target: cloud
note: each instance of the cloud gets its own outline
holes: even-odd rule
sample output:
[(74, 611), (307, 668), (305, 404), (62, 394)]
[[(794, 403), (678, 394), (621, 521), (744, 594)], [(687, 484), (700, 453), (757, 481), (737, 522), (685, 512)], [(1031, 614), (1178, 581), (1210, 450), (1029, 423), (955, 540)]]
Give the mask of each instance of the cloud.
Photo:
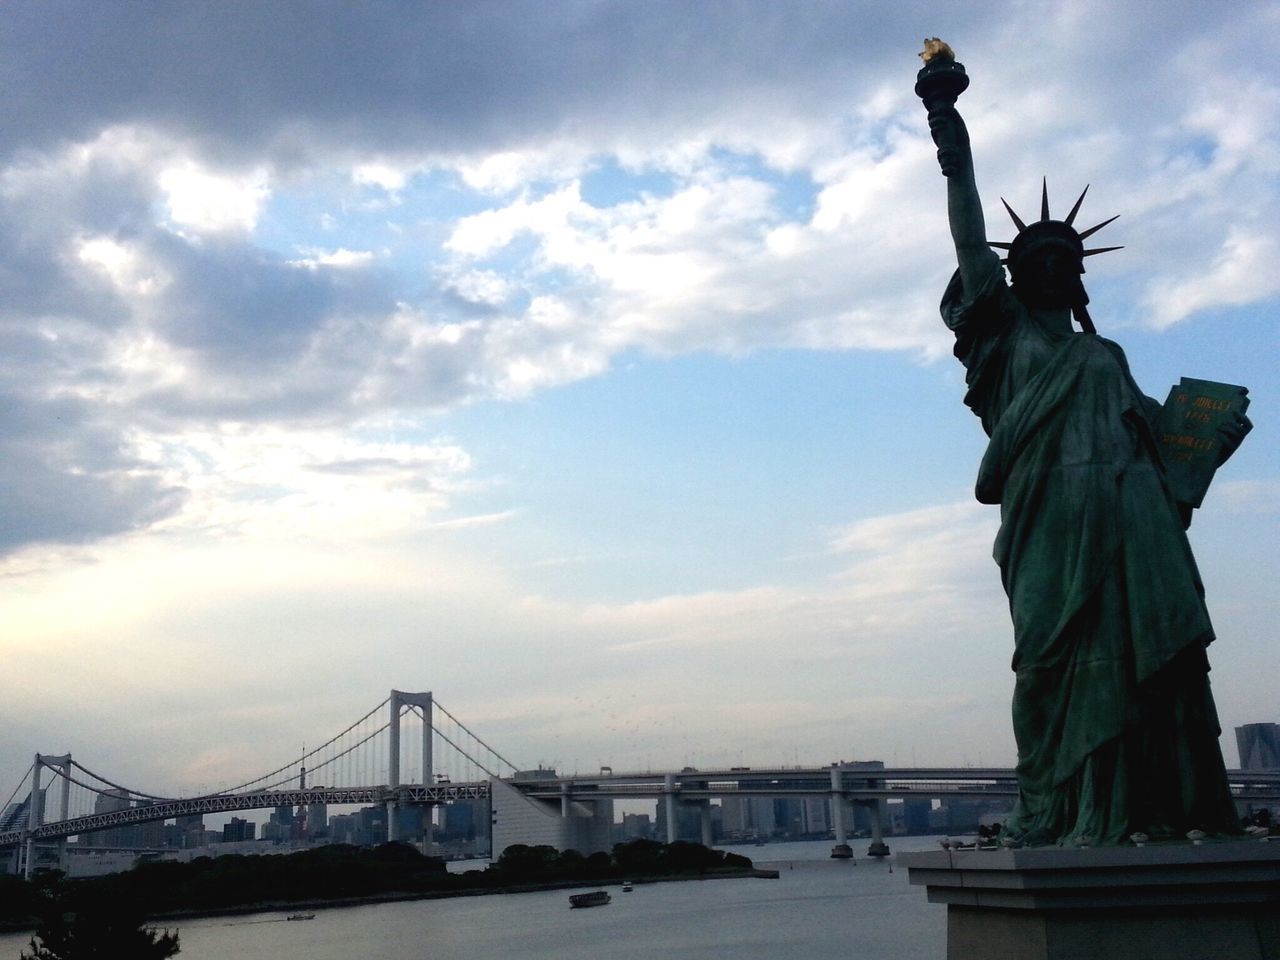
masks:
[(459, 517), (436, 522), (432, 527), (439, 530), (458, 530), (479, 527), (490, 526), (507, 523), (518, 515), (518, 511), (511, 510), (494, 513)]
[(189, 161), (180, 166), (167, 168), (159, 173), (158, 184), (165, 197), (169, 219), (176, 227), (193, 229), (201, 232), (250, 231), (256, 226), (263, 205), (269, 195), (265, 172), (257, 171), (243, 177), (227, 177), (204, 171)]
[[(604, 4), (563, 0), (552, 13), (536, 4), (405, 7), (383, 18), (334, 4), (127, 12), (92, 4), (14, 5), (2, 44), (8, 88), (42, 92), (8, 101), (0, 128), (0, 335), (18, 363), (0, 385), (34, 407), (52, 395), (97, 405), (81, 443), (129, 450), (136, 430), (169, 447), (233, 424), (280, 424), (306, 431), (531, 394), (604, 373), (629, 350), (662, 357), (706, 350), (736, 357), (759, 350), (897, 350), (934, 360), (950, 349), (933, 307), (950, 259), (942, 185), (911, 84), (917, 31), (911, 10), (875, 5)], [(1265, 69), (1237, 55), (1243, 40), (1275, 26), (1270, 7), (1210, 19), (1190, 7), (1164, 18), (1160, 44), (1149, 44), (1147, 18), (1094, 3), (1063, 10), (1035, 4), (969, 10), (953, 34), (975, 80), (964, 100), (989, 205), (1052, 169), (1055, 184), (1099, 180), (1089, 203), (1125, 213), (1127, 265), (1095, 268), (1161, 328), (1198, 313), (1276, 297), (1268, 265), (1280, 240), (1275, 179), (1280, 89)], [(32, 518), (14, 544), (132, 529), (174, 510), (169, 485), (114, 473), (117, 497), (156, 497), (105, 519), (51, 528), (53, 484), (37, 470), (10, 475)], [(46, 452), (14, 454), (74, 488), (77, 465)], [(1028, 85), (1049, 36), (1062, 70)]]
[(1232, 227), (1222, 241), (1222, 247), (1213, 263), (1176, 281), (1166, 278), (1152, 286), (1148, 297), (1151, 313), (1151, 323), (1158, 328), (1168, 327), (1206, 309), (1245, 305), (1276, 296), (1280, 291), (1280, 280), (1271, 268), (1280, 256), (1280, 239), (1261, 229)]
[(288, 261), (290, 265), (316, 269), (323, 267), (328, 267), (341, 269), (366, 266), (372, 263), (375, 256), (372, 251), (355, 251), (341, 248), (331, 251), (325, 251), (314, 248), (305, 248), (302, 252), (308, 255), (300, 259)]
[[(255, 525), (251, 538), (192, 538), (192, 527), (178, 525), (110, 550), (111, 563), (64, 563), (27, 579), (8, 610), (14, 641), (7, 652), (32, 668), (59, 668), (60, 688), (70, 705), (40, 731), (40, 744), (66, 744), (86, 764), (160, 793), (241, 780), (287, 760), (291, 742), (313, 742), (338, 731), (377, 703), (389, 685), (435, 689), (458, 717), (517, 762), (614, 763), (621, 770), (694, 757), (698, 763), (736, 763), (743, 750), (756, 762), (815, 762), (918, 745), (920, 763), (984, 751), (990, 761), (1011, 753), (1010, 737), (988, 735), (1007, 710), (1009, 627), (994, 564), (972, 562), (989, 547), (988, 522), (966, 506), (943, 506), (860, 522), (851, 529), (850, 553), (833, 554), (831, 576), (796, 589), (762, 584), (748, 589), (662, 596), (645, 602), (575, 604), (529, 594), (524, 581), (448, 547), (480, 529), (448, 524), (397, 537), (392, 530), (342, 529), (338, 503), (301, 488), (299, 501), (279, 504), (285, 519), (252, 508), (257, 476), (277, 476), (269, 458), (294, 456), (260, 439), (241, 447), (241, 463), (215, 472), (243, 489), (241, 521)], [(293, 466), (303, 486), (318, 470), (328, 484), (356, 481), (368, 499), (394, 498), (407, 474), (440, 470), (448, 452), (424, 451), (417, 463), (387, 462), (384, 452), (316, 442), (314, 461)], [(192, 675), (236, 671), (235, 696), (223, 685), (189, 684)], [(38, 691), (10, 690), (15, 717), (35, 708)], [(232, 749), (221, 755), (206, 743), (211, 726)], [(903, 573), (900, 558), (924, 554), (933, 560)], [(114, 731), (111, 746), (85, 734), (89, 726)], [(146, 650), (142, 676), (124, 650)], [(950, 525), (952, 539), (938, 539), (930, 519)], [(493, 686), (494, 675), (522, 677), (519, 685)], [(133, 716), (140, 698), (150, 705), (145, 723)], [(425, 659), (432, 664), (429, 678), (411, 666)], [(190, 768), (165, 757), (202, 758)]]

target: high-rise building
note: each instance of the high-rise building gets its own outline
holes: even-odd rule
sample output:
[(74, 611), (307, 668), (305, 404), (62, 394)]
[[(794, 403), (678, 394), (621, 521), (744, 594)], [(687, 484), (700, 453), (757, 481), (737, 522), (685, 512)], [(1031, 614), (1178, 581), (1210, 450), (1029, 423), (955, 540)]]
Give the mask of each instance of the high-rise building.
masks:
[[(139, 847), (136, 824), (87, 833), (83, 840), (89, 845), (100, 847)], [(130, 795), (124, 790), (112, 789), (101, 793), (95, 798), (94, 813), (99, 814), (111, 813), (129, 809), (131, 805)]]
[(185, 850), (203, 845), (204, 833), (203, 815), (195, 814), (176, 818), (175, 823), (177, 838), (177, 845)]
[[(161, 849), (164, 845), (164, 821), (158, 819), (145, 821), (135, 825), (135, 831), (136, 845), (142, 847), (150, 849)], [(156, 801), (139, 799), (134, 805), (137, 807), (152, 806)]]
[(328, 836), (328, 823), (327, 804), (321, 802), (308, 805), (306, 809), (306, 831), (310, 840)]
[(832, 829), (830, 814), (830, 798), (810, 797), (802, 800), (803, 810), (803, 832), (808, 835), (817, 834), (825, 834)]
[(1241, 768), (1247, 770), (1270, 769), (1280, 768), (1280, 724), (1272, 723), (1252, 723), (1235, 728)]
[[(0, 816), (0, 831), (6, 831), (25, 828), (29, 820), (29, 811), (32, 799), (30, 792), (25, 800), (8, 804)], [(42, 823), (45, 807), (46, 791), (43, 787), (36, 795), (37, 811), (37, 820)]]
[(622, 840), (627, 840), (640, 838), (649, 839), (653, 837), (653, 827), (651, 815), (630, 813), (624, 814), (620, 832)]
[(256, 826), (254, 822), (232, 816), (228, 823), (223, 826), (222, 842), (226, 843), (250, 840), (255, 839)]

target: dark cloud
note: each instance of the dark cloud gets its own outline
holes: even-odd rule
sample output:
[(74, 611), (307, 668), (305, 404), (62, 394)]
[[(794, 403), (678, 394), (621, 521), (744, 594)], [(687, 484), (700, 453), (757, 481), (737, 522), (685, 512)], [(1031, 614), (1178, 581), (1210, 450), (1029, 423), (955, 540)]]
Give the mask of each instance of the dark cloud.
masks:
[(0, 395), (0, 489), (4, 503), (4, 523), (0, 525), (0, 555), (33, 543), (79, 543), (139, 528), (170, 515), (181, 505), (184, 492), (165, 483), (152, 466), (141, 462), (122, 445), (119, 428), (82, 400), (60, 399), (41, 402), (11, 395)]
[[(212, 152), (270, 154), (280, 163), (304, 157), (318, 145), (358, 144), (370, 150), (468, 152), (519, 143), (535, 133), (604, 134), (658, 123), (668, 133), (735, 102), (748, 112), (772, 103), (794, 113), (826, 110), (820, 93), (842, 85), (851, 101), (864, 95), (878, 73), (910, 71), (921, 28), (905, 9), (876, 2), (816, 2), (797, 4), (668, 0), (628, 3), (593, 0), (481, 0), (465, 3), (399, 3), (291, 2), (206, 4), (20, 3), (8, 7), (0, 57), (7, 96), (0, 113), (0, 143), (5, 151), (91, 137), (106, 125), (142, 123), (194, 138)], [(977, 8), (967, 14), (972, 29), (981, 31), (990, 15)]]

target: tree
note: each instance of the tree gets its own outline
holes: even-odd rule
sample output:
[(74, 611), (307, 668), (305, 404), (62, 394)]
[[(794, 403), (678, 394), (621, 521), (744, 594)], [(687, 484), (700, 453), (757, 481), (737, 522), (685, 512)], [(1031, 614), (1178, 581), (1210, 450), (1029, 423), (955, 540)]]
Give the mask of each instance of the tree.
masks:
[(23, 951), (21, 960), (156, 960), (164, 960), (180, 952), (178, 933), (147, 928), (140, 909), (128, 899), (80, 890), (73, 890), (54, 897), (47, 903), (43, 918), (30, 944), (30, 953)]

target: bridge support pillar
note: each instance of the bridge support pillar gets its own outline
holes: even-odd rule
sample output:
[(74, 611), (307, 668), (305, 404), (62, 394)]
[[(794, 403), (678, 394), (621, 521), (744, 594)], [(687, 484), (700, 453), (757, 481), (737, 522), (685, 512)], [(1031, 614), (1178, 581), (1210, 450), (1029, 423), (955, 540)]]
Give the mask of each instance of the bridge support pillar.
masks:
[(675, 787), (675, 778), (674, 774), (669, 773), (664, 775), (664, 796), (666, 827), (666, 843), (674, 843), (677, 839), (677, 807)]
[(710, 800), (702, 801), (700, 812), (700, 818), (701, 840), (702, 845), (706, 847), (711, 847), (713, 842), (712, 828), (711, 805)]
[(890, 855), (890, 850), (887, 844), (883, 841), (882, 824), (882, 815), (883, 801), (878, 799), (868, 803), (869, 808), (872, 840), (867, 852), (869, 857), (884, 857)]
[(847, 841), (847, 830), (845, 821), (846, 805), (846, 799), (843, 792), (842, 771), (837, 767), (832, 767), (831, 772), (831, 805), (834, 842), (830, 857), (836, 859), (852, 859), (852, 850)]
[[(62, 771), (62, 780), (60, 794), (59, 815), (60, 821), (66, 821), (69, 817), (69, 801), (71, 768), (70, 767), (71, 756), (68, 752), (64, 757), (56, 758)], [(59, 869), (66, 873), (69, 865), (68, 861), (67, 846), (68, 838), (64, 836), (59, 840)]]

